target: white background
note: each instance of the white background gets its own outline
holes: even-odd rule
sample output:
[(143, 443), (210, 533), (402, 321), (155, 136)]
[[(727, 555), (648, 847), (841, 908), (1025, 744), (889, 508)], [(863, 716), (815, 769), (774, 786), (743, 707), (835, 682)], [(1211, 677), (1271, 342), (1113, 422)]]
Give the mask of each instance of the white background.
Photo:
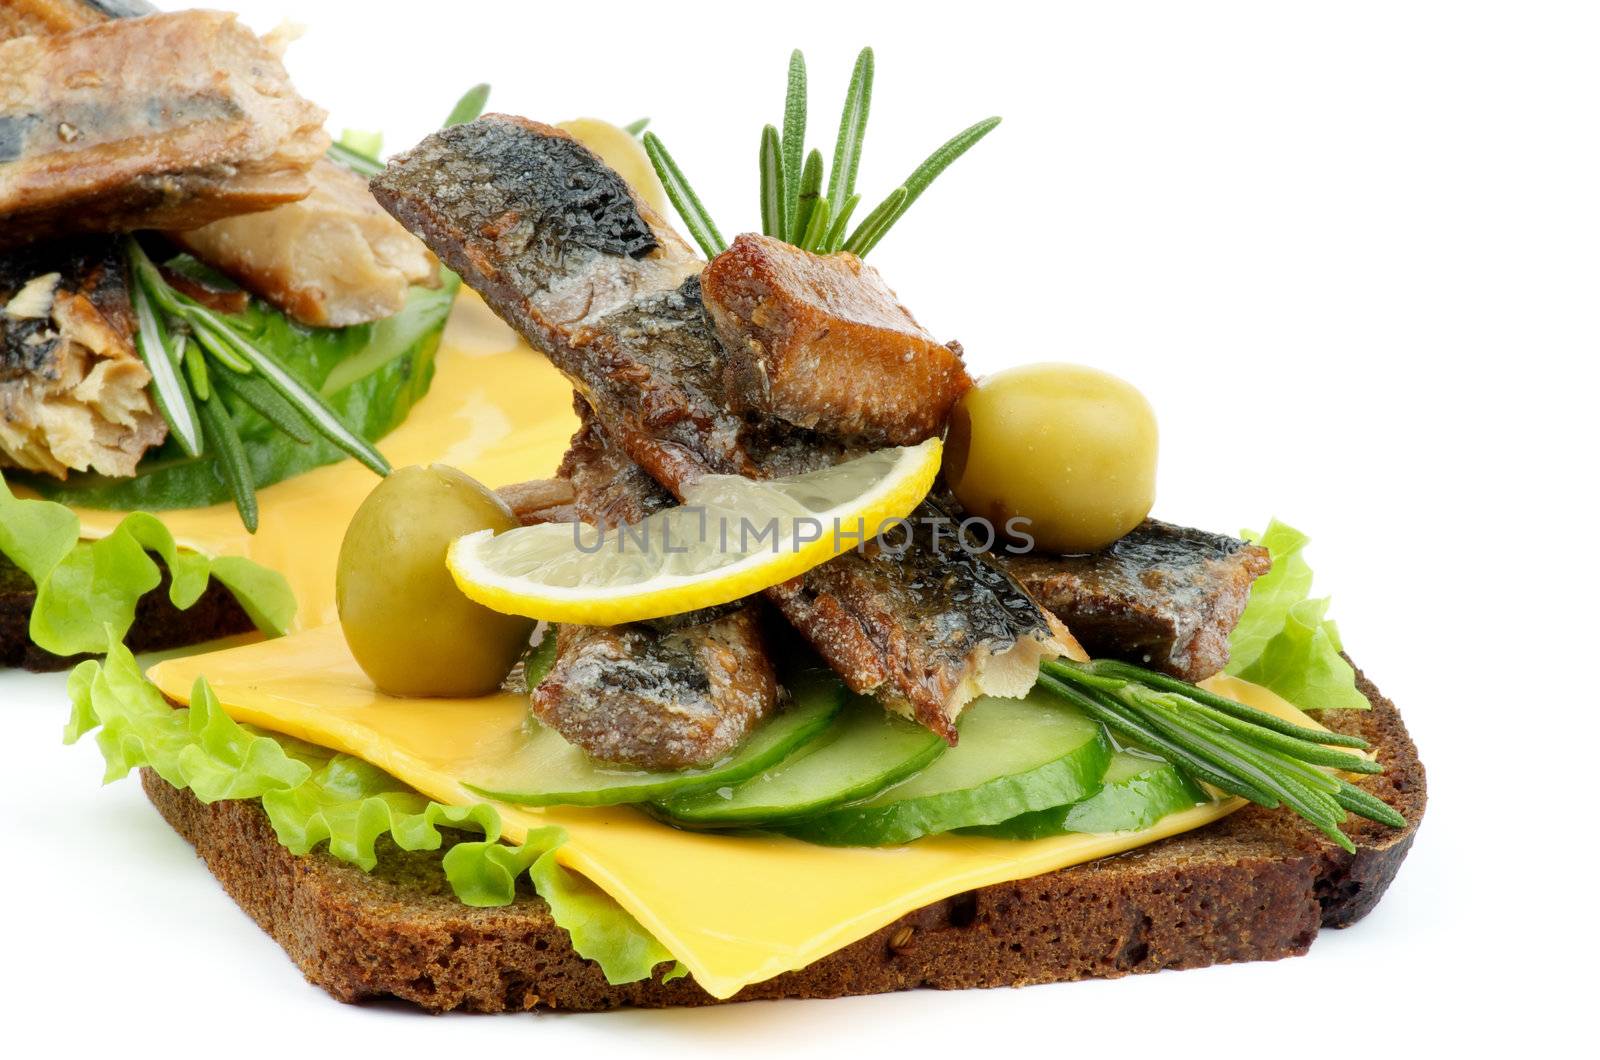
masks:
[(396, 1007), (343, 1007), (308, 985), (147, 806), (132, 782), (101, 790), (94, 749), (57, 747), (65, 710), (61, 679), (0, 674), (8, 741), (0, 775), (5, 1033), (60, 1048), (106, 1042), (169, 1055), (466, 1055), (485, 1046), (535, 1055), (749, 1055), (843, 1048), (964, 1053), (1047, 1048), (1050, 1055), (1177, 1047), (1192, 1053), (1347, 1053), (1576, 1040), (1592, 1005), (1594, 775), (1596, 290), (1600, 290), (1600, 26), (1586, 5), (1441, 3), (1009, 5), (498, 3), (271, 0), (239, 5), (259, 31), (288, 16), (310, 28), (289, 58), (298, 86), (344, 125), (385, 129), (397, 149), (431, 129), (470, 82), (494, 82), (494, 108), (545, 118), (650, 116), (727, 234), (755, 223), (757, 131), (781, 118), (784, 62), (798, 44), (811, 63), (813, 141), (830, 149), (844, 86), (858, 45), (876, 46), (879, 78), (859, 184), (870, 197), (885, 192), (952, 131), (993, 112), (1006, 124), (943, 177), (874, 254), (874, 261), (934, 333), (961, 339), (978, 371), (1049, 358), (1099, 365), (1142, 386), (1162, 418), (1161, 517), (1230, 532), (1277, 515), (1313, 533), (1312, 561), (1353, 654), (1402, 708), (1428, 765), (1432, 804), (1411, 857), (1383, 905), (1358, 927), (1322, 936), (1306, 959), (1063, 986), (609, 1015), (430, 1019)]

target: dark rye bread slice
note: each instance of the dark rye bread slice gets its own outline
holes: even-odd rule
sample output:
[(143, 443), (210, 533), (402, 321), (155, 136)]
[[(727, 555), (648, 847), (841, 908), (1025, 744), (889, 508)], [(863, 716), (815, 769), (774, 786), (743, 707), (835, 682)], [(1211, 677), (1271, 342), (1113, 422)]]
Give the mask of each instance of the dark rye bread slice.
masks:
[[(1346, 827), (1359, 851), (1348, 856), (1289, 813), (1248, 807), (1215, 824), (1116, 857), (954, 896), (917, 911), (805, 968), (747, 987), (734, 1000), (832, 997), (929, 987), (940, 989), (1015, 986), (1292, 956), (1305, 953), (1320, 927), (1348, 927), (1375, 907), (1409, 850), (1426, 804), (1425, 772), (1396, 708), (1360, 675), (1373, 711), (1326, 714), (1324, 724), (1369, 738), (1386, 770), (1366, 786), (1408, 819), (1403, 831), (1355, 819)], [(507, 908), (471, 909), (452, 898), (439, 867), (440, 853), (407, 854), (390, 845), (371, 875), (322, 853), (298, 858), (279, 845), (257, 801), (201, 803), (145, 770), (144, 790), (169, 823), (190, 842), (237, 903), (280, 943), (310, 981), (344, 1002), (395, 996), (432, 1011), (579, 1010), (709, 1004), (715, 1001), (689, 979), (609, 986), (597, 966), (578, 957), (540, 899), (527, 891)]]
[[(228, 589), (213, 579), (201, 597), (188, 610), (178, 610), (169, 598), (170, 578), (160, 557), (151, 555), (161, 572), (161, 582), (136, 603), (134, 621), (125, 642), (130, 651), (140, 653), (180, 648), (252, 630), (256, 627)], [(89, 656), (58, 656), (43, 650), (33, 643), (27, 630), (36, 592), (29, 576), (0, 555), (0, 666), (42, 672), (66, 669)]]

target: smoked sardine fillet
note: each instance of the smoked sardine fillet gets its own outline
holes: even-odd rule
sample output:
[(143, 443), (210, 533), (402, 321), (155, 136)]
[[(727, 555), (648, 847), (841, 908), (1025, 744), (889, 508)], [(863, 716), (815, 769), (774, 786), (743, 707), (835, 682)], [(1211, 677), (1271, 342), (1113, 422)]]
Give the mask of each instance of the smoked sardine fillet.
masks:
[[(849, 444), (773, 420), (734, 414), (724, 388), (726, 360), (699, 297), (700, 260), (610, 168), (562, 131), (524, 119), (492, 115), (432, 135), (373, 179), (376, 197), (574, 383), (611, 439), (675, 496), (704, 474), (731, 473), (763, 478), (825, 467), (854, 453)], [(855, 691), (875, 693), (883, 703), (955, 741), (955, 717), (980, 692), (1019, 696), (1032, 684), (1039, 660), (1073, 650), (1064, 629), (988, 557), (953, 548), (931, 554), (931, 531), (918, 534), (901, 557), (875, 547), (852, 551), (766, 595)], [(939, 515), (926, 505), (913, 521)]]
[(309, 171), (311, 190), (305, 198), (273, 209), (226, 218), (190, 231), (172, 233), (173, 241), (301, 322), (316, 327), (345, 327), (386, 318), (403, 309), (411, 285), (438, 286), (438, 265), (426, 248), (375, 202), (363, 178), (324, 158)]
[[(761, 602), (756, 600), (656, 621), (599, 627), (564, 624), (557, 628), (557, 657), (546, 677), (529, 692), (533, 715), (596, 759), (636, 768), (670, 770), (707, 766), (730, 754), (757, 724), (779, 708), (779, 687), (765, 641)], [(673, 498), (612, 443), (578, 398), (581, 425), (561, 466), (558, 482), (567, 484), (569, 500), (531, 514), (529, 521), (581, 521), (607, 530), (637, 522), (674, 503)], [(520, 492), (560, 497), (561, 489), (530, 490), (525, 485)]]
[(37, 245), (0, 255), (0, 464), (63, 478), (72, 470), (128, 477), (145, 452), (165, 440), (167, 425), (148, 397), (149, 373), (133, 345), (135, 326), (128, 290), (129, 277), (125, 252), (116, 237), (95, 237), (58, 244)]
[(770, 236), (744, 233), (707, 265), (702, 276), (702, 297), (726, 354), (725, 391), (735, 411), (761, 413), (832, 437), (852, 439), (866, 445), (911, 445), (941, 433), (954, 403), (971, 385), (958, 344), (940, 344), (907, 310), (875, 270), (847, 251), (822, 257)]
[(312, 190), (308, 172), (329, 146), (323, 111), (295, 94), (274, 45), (257, 37), (228, 13), (186, 11), (110, 21), (62, 34), (19, 37), (0, 44), (0, 248), (77, 232), (194, 228), (227, 216), (269, 208), (303, 198)]
[(141, 0), (0, 0), (0, 42), (19, 36), (64, 33), (114, 18), (135, 17), (155, 13), (155, 8)]
[(1247, 602), (1252, 582), (1270, 569), (1271, 558), (1264, 548), (1230, 537), (1150, 519), (1106, 549), (1093, 555), (1062, 557), (1037, 554), (1009, 557), (1003, 561), (1017, 579), (1069, 627), (1093, 655), (1119, 658), (1164, 671), (1193, 682), (1222, 671), (1229, 658), (1229, 638)]

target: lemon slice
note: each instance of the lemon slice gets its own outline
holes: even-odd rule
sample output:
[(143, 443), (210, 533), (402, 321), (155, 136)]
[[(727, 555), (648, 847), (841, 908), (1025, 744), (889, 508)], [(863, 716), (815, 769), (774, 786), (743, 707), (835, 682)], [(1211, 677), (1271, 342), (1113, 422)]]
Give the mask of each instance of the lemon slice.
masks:
[(457, 539), (447, 552), (447, 565), (465, 595), (495, 610), (553, 622), (608, 625), (673, 615), (736, 600), (788, 580), (882, 534), (887, 541), (898, 540), (894, 522), (907, 516), (929, 491), (940, 464), (941, 441), (930, 439), (916, 446), (885, 449), (813, 473), (761, 481), (728, 475), (707, 476), (686, 491), (683, 504), (626, 527), (604, 532), (582, 524), (545, 524), (513, 529), (498, 535), (486, 530)]

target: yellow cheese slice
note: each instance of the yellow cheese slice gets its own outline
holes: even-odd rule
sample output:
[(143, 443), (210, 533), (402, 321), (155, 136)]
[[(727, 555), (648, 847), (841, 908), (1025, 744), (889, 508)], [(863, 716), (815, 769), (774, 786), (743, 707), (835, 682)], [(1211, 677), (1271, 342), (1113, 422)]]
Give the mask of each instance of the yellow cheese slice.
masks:
[[(454, 465), (492, 487), (551, 475), (558, 464), (577, 423), (571, 412), (571, 388), (543, 356), (533, 353), (472, 291), (462, 288), (436, 357), (436, 374), (429, 391), (402, 424), (377, 445), (393, 466), (438, 462)], [(254, 536), (244, 529), (232, 504), (157, 513), (181, 545), (211, 555), (242, 555), (284, 574), (298, 601), (296, 628), (311, 628), (335, 621), (334, 577), (340, 541), (355, 509), (379, 480), (357, 461), (347, 459), (294, 477), (259, 491), (260, 527)], [(76, 509), (85, 538), (108, 535), (124, 517), (124, 512)]]
[[(512, 841), (541, 825), (561, 825), (571, 835), (557, 858), (608, 892), (662, 942), (712, 995), (727, 998), (746, 985), (806, 966), (920, 907), (970, 889), (1027, 877), (1127, 850), (1214, 821), (1244, 804), (1235, 798), (1171, 815), (1145, 831), (1110, 835), (1071, 835), (1026, 842), (943, 835), (891, 849), (818, 847), (785, 838), (696, 834), (667, 827), (625, 807), (537, 809), (500, 805)], [(464, 700), (400, 699), (378, 692), (352, 659), (337, 625), (214, 653), (163, 662), (149, 676), (167, 696), (185, 703), (196, 676), (205, 675), (231, 717), (363, 758), (438, 801), (465, 805), (481, 801), (457, 780), (473, 761), (515, 740), (527, 710), (524, 698), (510, 694)], [(1215, 690), (1304, 724), (1311, 720), (1271, 693), (1231, 677), (1212, 682)]]

